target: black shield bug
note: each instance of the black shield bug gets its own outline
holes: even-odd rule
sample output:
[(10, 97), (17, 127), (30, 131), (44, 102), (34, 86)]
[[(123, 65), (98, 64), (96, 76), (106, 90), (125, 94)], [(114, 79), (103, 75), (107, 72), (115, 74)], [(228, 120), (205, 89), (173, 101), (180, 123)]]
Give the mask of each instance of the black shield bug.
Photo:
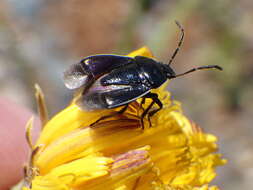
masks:
[[(167, 64), (162, 63), (150, 58), (141, 56), (131, 57), (115, 55), (97, 55), (86, 57), (78, 63), (71, 66), (64, 74), (64, 81), (67, 88), (72, 89), (78, 89), (82, 87), (82, 94), (76, 103), (82, 108), (88, 110), (109, 109), (124, 106), (118, 113), (122, 113), (126, 110), (129, 103), (139, 98), (143, 98), (142, 104), (147, 97), (148, 98), (152, 99), (152, 102), (142, 114), (141, 118), (142, 126), (143, 128), (143, 119), (148, 113), (148, 119), (160, 110), (163, 106), (162, 102), (159, 99), (157, 94), (150, 91), (159, 87), (166, 81), (198, 70), (209, 69), (214, 69), (223, 70), (219, 65), (213, 65), (203, 66), (191, 69), (190, 70), (180, 74), (175, 74), (174, 70), (170, 66), (178, 52), (184, 38), (184, 30), (180, 24), (176, 22), (177, 25), (181, 31), (181, 37), (175, 50), (171, 58)], [(95, 123), (104, 119), (113, 116), (109, 115), (110, 116), (105, 116), (96, 121)], [(158, 105), (157, 109), (150, 111), (154, 104)]]

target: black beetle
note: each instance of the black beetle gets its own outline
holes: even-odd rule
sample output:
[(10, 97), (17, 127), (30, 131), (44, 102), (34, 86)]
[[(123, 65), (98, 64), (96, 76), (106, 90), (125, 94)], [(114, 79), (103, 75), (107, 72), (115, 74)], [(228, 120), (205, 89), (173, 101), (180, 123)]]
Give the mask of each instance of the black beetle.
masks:
[[(126, 110), (129, 103), (139, 98), (143, 98), (142, 105), (146, 98), (151, 98), (152, 102), (144, 112), (141, 117), (142, 126), (143, 128), (143, 119), (148, 113), (148, 119), (163, 107), (162, 103), (159, 99), (157, 94), (151, 93), (151, 89), (155, 89), (161, 86), (166, 81), (198, 70), (207, 69), (214, 69), (223, 70), (219, 65), (211, 65), (194, 68), (181, 74), (176, 74), (170, 66), (170, 65), (178, 52), (184, 38), (184, 30), (178, 22), (176, 22), (181, 31), (181, 36), (178, 45), (171, 58), (167, 64), (162, 63), (150, 58), (141, 56), (137, 56), (133, 58), (125, 56), (113, 55), (97, 55), (86, 57), (78, 63), (71, 66), (64, 74), (64, 81), (67, 88), (72, 89), (78, 89), (82, 87), (82, 96), (77, 100), (77, 104), (86, 110), (109, 109), (125, 105), (118, 113), (122, 113)], [(151, 111), (150, 110), (154, 104), (157, 104), (159, 108)], [(112, 116), (104, 116), (94, 123), (99, 121)]]

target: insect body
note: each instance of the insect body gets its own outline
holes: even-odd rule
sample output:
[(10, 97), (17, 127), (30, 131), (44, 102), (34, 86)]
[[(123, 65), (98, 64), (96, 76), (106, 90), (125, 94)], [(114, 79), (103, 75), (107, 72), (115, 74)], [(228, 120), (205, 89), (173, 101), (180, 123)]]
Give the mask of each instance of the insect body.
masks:
[[(82, 96), (77, 100), (77, 104), (81, 106), (82, 108), (87, 110), (106, 109), (114, 108), (125, 105), (120, 112), (121, 113), (125, 111), (129, 103), (141, 97), (145, 100), (145, 98), (151, 98), (152, 102), (144, 112), (141, 117), (142, 125), (143, 127), (143, 118), (148, 114), (149, 118), (162, 108), (164, 106), (159, 99), (157, 94), (149, 92), (159, 87), (169, 79), (171, 79), (199, 70), (212, 68), (222, 70), (222, 68), (216, 65), (205, 66), (194, 68), (181, 74), (176, 74), (170, 66), (182, 43), (184, 36), (184, 30), (177, 22), (177, 24), (181, 30), (181, 38), (176, 49), (173, 54), (168, 64), (162, 63), (150, 58), (139, 56), (133, 58), (125, 56), (111, 55), (97, 55), (88, 57), (84, 59), (79, 63), (73, 65), (65, 72), (64, 77), (66, 87), (72, 89), (77, 89), (83, 87)], [(157, 109), (150, 111), (154, 104), (158, 105)], [(106, 116), (98, 120), (100, 120), (108, 117)]]
[(142, 97), (150, 92), (151, 89), (157, 88), (163, 84), (167, 79), (171, 77), (175, 77), (175, 73), (164, 65), (146, 57), (137, 56), (128, 64), (121, 67), (113, 70), (109, 73), (103, 75), (92, 85), (87, 89), (80, 100), (78, 102), (80, 106), (80, 103), (85, 110), (104, 109), (113, 108), (121, 106), (133, 101), (140, 97)]

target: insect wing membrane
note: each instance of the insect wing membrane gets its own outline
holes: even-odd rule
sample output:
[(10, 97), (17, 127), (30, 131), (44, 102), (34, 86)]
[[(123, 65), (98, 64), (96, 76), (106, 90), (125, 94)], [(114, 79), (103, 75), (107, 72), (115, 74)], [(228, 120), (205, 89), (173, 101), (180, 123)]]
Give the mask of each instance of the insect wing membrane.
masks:
[(87, 81), (88, 79), (88, 75), (82, 67), (83, 66), (79, 63), (78, 63), (70, 66), (64, 73), (64, 83), (67, 88), (71, 89), (75, 89), (79, 88), (84, 85)]

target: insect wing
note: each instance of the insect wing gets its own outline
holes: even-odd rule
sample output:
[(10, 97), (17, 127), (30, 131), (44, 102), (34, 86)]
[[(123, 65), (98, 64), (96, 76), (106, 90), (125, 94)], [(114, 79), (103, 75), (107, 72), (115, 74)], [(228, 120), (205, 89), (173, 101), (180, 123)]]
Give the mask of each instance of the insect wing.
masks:
[(146, 94), (151, 90), (141, 85), (129, 86), (131, 85), (116, 85), (102, 86), (98, 80), (96, 83), (92, 85), (88, 92), (82, 95), (82, 96), (77, 102), (77, 104), (86, 110), (107, 109), (118, 107), (122, 105), (124, 105), (133, 101), (140, 97), (144, 96)]
[(113, 55), (94, 55), (96, 56), (91, 56), (84, 58), (86, 59), (81, 60), (81, 62), (86, 69), (93, 75), (93, 77), (97, 79), (98, 78), (104, 74), (108, 73), (115, 69), (129, 64), (135, 61), (134, 60), (134, 59), (130, 57), (125, 56)]
[(75, 89), (79, 88), (84, 85), (87, 81), (89, 77), (88, 76), (89, 73), (86, 71), (85, 70), (80, 63), (79, 63), (71, 65), (64, 73), (64, 77), (63, 78), (65, 86), (70, 89)]

